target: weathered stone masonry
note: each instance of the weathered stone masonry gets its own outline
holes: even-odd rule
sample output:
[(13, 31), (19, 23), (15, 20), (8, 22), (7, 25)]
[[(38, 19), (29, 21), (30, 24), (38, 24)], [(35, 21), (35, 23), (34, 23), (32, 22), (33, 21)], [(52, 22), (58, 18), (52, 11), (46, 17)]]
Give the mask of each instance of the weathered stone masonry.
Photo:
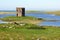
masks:
[(25, 16), (25, 8), (21, 8), (18, 7), (16, 8), (17, 16)]

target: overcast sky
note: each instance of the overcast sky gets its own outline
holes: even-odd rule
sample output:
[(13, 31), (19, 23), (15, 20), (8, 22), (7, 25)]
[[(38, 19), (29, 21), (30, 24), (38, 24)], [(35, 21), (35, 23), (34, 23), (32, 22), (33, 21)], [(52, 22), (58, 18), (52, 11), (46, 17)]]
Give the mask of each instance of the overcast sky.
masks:
[(25, 7), (27, 11), (28, 10), (60, 10), (60, 0), (0, 0), (0, 10), (15, 10), (16, 7)]

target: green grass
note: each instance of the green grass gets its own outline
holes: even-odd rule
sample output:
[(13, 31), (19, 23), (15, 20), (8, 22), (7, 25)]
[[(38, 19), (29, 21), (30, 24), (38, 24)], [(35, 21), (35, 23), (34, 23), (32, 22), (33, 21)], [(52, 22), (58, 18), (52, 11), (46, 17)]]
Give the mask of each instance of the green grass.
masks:
[[(34, 24), (26, 24), (22, 26), (21, 25), (17, 25), (17, 24), (0, 24), (0, 36), (1, 38), (0, 38), (1, 40), (6, 39), (6, 40), (10, 40), (11, 38), (15, 40), (19, 40), (19, 39), (21, 40), (24, 39), (24, 40), (28, 40), (28, 39), (31, 40), (32, 38), (31, 37), (34, 36), (35, 33), (39, 30), (41, 29), (44, 29), (42, 27), (39, 27), (40, 26), (34, 25)], [(38, 28), (40, 28), (40, 29), (38, 29)], [(12, 27), (10, 28), (10, 27)], [(32, 28), (31, 28), (32, 27)], [(38, 27), (38, 28), (37, 27)], [(34, 29), (33, 28), (34, 28)], [(37, 29), (36, 28), (37, 28)], [(36, 31), (36, 32), (35, 32)]]
[[(33, 21), (31, 22), (33, 23), (34, 19), (36, 23), (36, 20), (41, 20), (43, 19), (39, 19), (34, 17), (26, 17), (28, 16), (22, 17), (11, 16), (3, 18), (0, 20), (13, 21), (23, 21), (27, 20), (25, 21), (29, 23), (25, 23), (24, 22), (20, 23), (22, 22), (16, 23), (12, 22), (14, 23), (2, 24), (0, 24), (0, 40), (38, 40), (36, 39), (45, 40), (60, 40), (60, 27), (56, 27), (48, 26), (40, 26), (33, 24), (32, 24), (29, 22)], [(32, 21), (28, 22), (28, 20), (30, 20)]]
[(37, 18), (28, 16), (22, 17), (10, 16), (6, 17), (0, 19), (3, 20), (14, 21), (26, 20), (37, 20)]
[(0, 20), (11, 22), (22, 22), (27, 23), (36, 24), (40, 22), (42, 22), (43, 19), (42, 18), (38, 18), (27, 16), (22, 17), (12, 16), (7, 16), (9, 17), (0, 18)]
[[(16, 25), (18, 24), (0, 24), (0, 40), (13, 40), (11, 39), (16, 40), (37, 40), (38, 38), (42, 40), (60, 40), (60, 27), (54, 27), (50, 26), (46, 27), (48, 26), (42, 27), (44, 26), (39, 26), (32, 24), (26, 24), (22, 26), (20, 24)], [(8, 28), (11, 27), (13, 28)]]

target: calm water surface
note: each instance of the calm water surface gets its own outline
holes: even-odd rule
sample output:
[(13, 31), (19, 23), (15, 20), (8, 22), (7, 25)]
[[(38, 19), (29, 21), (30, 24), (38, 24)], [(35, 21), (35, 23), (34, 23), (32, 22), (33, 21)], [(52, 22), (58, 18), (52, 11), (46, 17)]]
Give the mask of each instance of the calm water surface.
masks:
[[(38, 18), (43, 18), (47, 20), (60, 20), (60, 16), (57, 16), (53, 14), (49, 14), (37, 13), (27, 13), (24, 15), (28, 16), (32, 16)], [(60, 21), (53, 22), (51, 21), (45, 21), (41, 23), (39, 23), (39, 25), (44, 26), (60, 26)], [(16, 16), (16, 14), (0, 14), (0, 18), (2, 18), (8, 16)], [(3, 21), (0, 21), (1, 24)]]

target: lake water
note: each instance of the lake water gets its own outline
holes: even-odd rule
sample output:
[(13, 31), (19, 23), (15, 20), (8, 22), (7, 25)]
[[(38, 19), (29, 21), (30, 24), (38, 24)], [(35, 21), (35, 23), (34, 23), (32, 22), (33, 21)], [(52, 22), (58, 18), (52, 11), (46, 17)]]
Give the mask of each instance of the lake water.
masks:
[[(38, 18), (44, 18), (46, 20), (59, 20), (59, 21), (54, 22), (52, 21), (45, 21), (41, 23), (39, 23), (39, 25), (44, 26), (60, 26), (60, 21), (60, 16), (57, 16), (53, 14), (49, 14), (37, 13), (27, 13), (24, 15), (28, 16), (32, 16)], [(0, 14), (0, 18), (2, 18), (8, 16), (16, 16), (16, 14)], [(0, 23), (3, 23), (3, 21), (0, 21)]]

